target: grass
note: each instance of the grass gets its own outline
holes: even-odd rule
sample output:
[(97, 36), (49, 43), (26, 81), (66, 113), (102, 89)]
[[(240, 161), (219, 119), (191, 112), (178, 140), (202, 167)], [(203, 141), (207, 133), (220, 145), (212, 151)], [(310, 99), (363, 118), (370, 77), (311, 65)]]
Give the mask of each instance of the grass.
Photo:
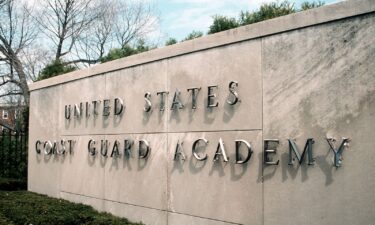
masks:
[(107, 213), (99, 213), (90, 206), (72, 203), (65, 200), (53, 198), (47, 196), (25, 191), (0, 191), (0, 224), (31, 224), (35, 225), (40, 224), (47, 225), (51, 224), (66, 225), (70, 224), (101, 225), (110, 224), (135, 225), (140, 223), (131, 223), (126, 219), (113, 216)]

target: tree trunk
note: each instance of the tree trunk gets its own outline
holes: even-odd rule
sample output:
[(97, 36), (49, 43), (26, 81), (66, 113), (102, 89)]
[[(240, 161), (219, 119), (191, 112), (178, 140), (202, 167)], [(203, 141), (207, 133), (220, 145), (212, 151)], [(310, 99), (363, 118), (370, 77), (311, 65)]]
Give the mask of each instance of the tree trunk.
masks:
[(59, 41), (57, 48), (57, 50), (55, 58), (56, 62), (58, 60), (60, 60), (62, 50), (63, 40), (64, 39), (60, 38)]
[(27, 106), (29, 105), (30, 96), (29, 93), (29, 88), (27, 82), (26, 73), (25, 75), (24, 69), (21, 62), (17, 56), (13, 53), (12, 57), (13, 59), (12, 61), (13, 67), (17, 73), (19, 78), (19, 86), (23, 94), (24, 100)]

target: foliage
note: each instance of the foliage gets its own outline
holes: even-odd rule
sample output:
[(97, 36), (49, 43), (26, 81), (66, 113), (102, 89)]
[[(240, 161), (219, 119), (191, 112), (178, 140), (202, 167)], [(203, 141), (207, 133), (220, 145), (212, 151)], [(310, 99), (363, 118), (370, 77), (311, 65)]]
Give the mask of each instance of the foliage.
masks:
[(211, 34), (226, 30), (238, 27), (239, 25), (239, 24), (236, 19), (237, 18), (223, 16), (219, 15), (215, 15), (213, 18), (213, 22), (210, 26), (209, 29), (208, 34)]
[(7, 0), (0, 0), (0, 78), (0, 84), (2, 91), (0, 98), (16, 97), (22, 100), (25, 105), (29, 105), (29, 90), (28, 83), (71, 71), (75, 69), (72, 65), (79, 67), (88, 66), (98, 63), (103, 56), (107, 54), (112, 47), (119, 48), (140, 38), (146, 38), (149, 33), (154, 31), (159, 18), (155, 14), (155, 9), (149, 1), (141, 1), (109, 0), (105, 1), (95, 0), (52, 0), (31, 1)]
[(245, 25), (255, 23), (266, 20), (290, 14), (296, 12), (296, 10), (293, 3), (290, 2), (286, 0), (285, 1), (279, 2), (274, 2), (262, 4), (259, 10), (252, 12), (248, 12), (248, 11), (240, 13), (240, 22), (238, 22), (242, 25)]
[(286, 15), (297, 12), (301, 10), (305, 10), (322, 6), (324, 5), (324, 2), (320, 1), (307, 2), (303, 2), (301, 5), (300, 10), (296, 9), (295, 5), (287, 0), (282, 1), (276, 1), (262, 4), (259, 9), (252, 12), (246, 11), (241, 11), (240, 15), (238, 19), (230, 17), (222, 16), (218, 15), (214, 16), (214, 20), (209, 29), (208, 34), (211, 34), (234, 28), (241, 26), (259, 22), (270, 19)]
[(0, 224), (4, 224), (5, 225), (5, 224), (9, 225), (13, 225), (14, 224), (7, 220), (7, 219), (4, 215), (0, 214)]
[(135, 53), (134, 49), (129, 46), (130, 45), (126, 45), (121, 48), (117, 48), (111, 49), (107, 55), (100, 59), (102, 63), (110, 61), (124, 57), (134, 54), (136, 54)]
[(167, 46), (172, 45), (177, 43), (177, 40), (174, 38), (170, 38), (166, 41), (165, 46)]
[(80, 224), (91, 225), (112, 224), (135, 225), (140, 223), (131, 223), (125, 218), (119, 218), (107, 213), (99, 213), (90, 206), (79, 204), (71, 203), (65, 200), (48, 197), (47, 196), (25, 191), (11, 191), (13, 192), (0, 191), (0, 222), (3, 220), (8, 222), (4, 224), (40, 224), (47, 225), (58, 224), (62, 225), (69, 224)]
[(21, 112), (21, 116), (17, 122), (18, 124), (19, 122), (19, 128), (20, 126), (21, 130), (27, 132), (29, 128), (29, 106), (27, 106), (23, 108)]
[(17, 117), (15, 120), (15, 131), (20, 132), (24, 132), (28, 131), (29, 117), (29, 107), (27, 106), (19, 106), (18, 110), (16, 111), (17, 115)]
[(14, 134), (10, 135), (10, 132), (3, 131), (0, 135), (0, 176), (10, 178), (21, 179), (25, 179), (27, 176), (27, 139), (25, 135)]
[(319, 7), (323, 6), (325, 3), (322, 1), (314, 1), (312, 2), (303, 2), (301, 5), (301, 10), (306, 10)]
[(28, 189), (27, 188), (27, 183), (26, 179), (21, 179), (5, 178), (1, 178), (0, 176), (0, 190), (7, 191), (24, 190)]
[(203, 32), (199, 31), (194, 31), (194, 30), (186, 36), (183, 41), (191, 40), (197, 38), (201, 37), (202, 35), (203, 37)]
[(139, 39), (137, 42), (136, 47), (135, 45), (136, 54), (139, 53), (145, 52), (150, 50), (153, 48), (151, 47), (146, 45), (146, 44), (144, 40), (145, 39)]
[(153, 48), (149, 46), (148, 46), (143, 39), (140, 39), (134, 47), (132, 47), (129, 45), (128, 44), (123, 46), (122, 48), (117, 48), (111, 49), (107, 55), (101, 58), (101, 60), (100, 60), (102, 63), (125, 57), (136, 54), (148, 51)]
[(67, 65), (67, 64), (60, 60), (54, 60), (44, 68), (42, 70), (37, 79), (38, 81), (56, 76), (62, 74), (70, 72), (76, 70), (77, 68), (71, 65)]

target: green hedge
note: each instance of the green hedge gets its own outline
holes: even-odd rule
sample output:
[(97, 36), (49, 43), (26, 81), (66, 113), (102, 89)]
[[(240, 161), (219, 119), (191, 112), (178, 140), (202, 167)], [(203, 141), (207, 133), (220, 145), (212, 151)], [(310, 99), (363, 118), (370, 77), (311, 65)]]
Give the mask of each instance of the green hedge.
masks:
[(72, 224), (99, 225), (110, 224), (135, 225), (140, 223), (131, 223), (126, 219), (113, 216), (107, 213), (100, 213), (94, 210), (92, 207), (81, 204), (72, 203), (65, 200), (52, 198), (42, 195), (25, 191), (0, 191), (0, 224), (31, 224), (35, 225), (40, 224), (47, 225), (51, 224), (64, 225)]
[(0, 132), (0, 177), (4, 177), (18, 179), (26, 179), (27, 175), (27, 136), (23, 134), (21, 139), (21, 135), (10, 134), (9, 132)]
[(9, 191), (22, 190), (26, 190), (27, 188), (27, 183), (26, 179), (19, 179), (5, 178), (1, 178), (0, 176), (0, 190)]

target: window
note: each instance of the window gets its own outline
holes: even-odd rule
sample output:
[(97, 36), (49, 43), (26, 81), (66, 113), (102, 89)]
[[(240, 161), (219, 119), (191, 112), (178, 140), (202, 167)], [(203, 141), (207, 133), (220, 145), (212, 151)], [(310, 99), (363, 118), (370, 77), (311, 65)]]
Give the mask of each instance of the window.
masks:
[(3, 119), (8, 119), (8, 111), (7, 110), (3, 110)]

